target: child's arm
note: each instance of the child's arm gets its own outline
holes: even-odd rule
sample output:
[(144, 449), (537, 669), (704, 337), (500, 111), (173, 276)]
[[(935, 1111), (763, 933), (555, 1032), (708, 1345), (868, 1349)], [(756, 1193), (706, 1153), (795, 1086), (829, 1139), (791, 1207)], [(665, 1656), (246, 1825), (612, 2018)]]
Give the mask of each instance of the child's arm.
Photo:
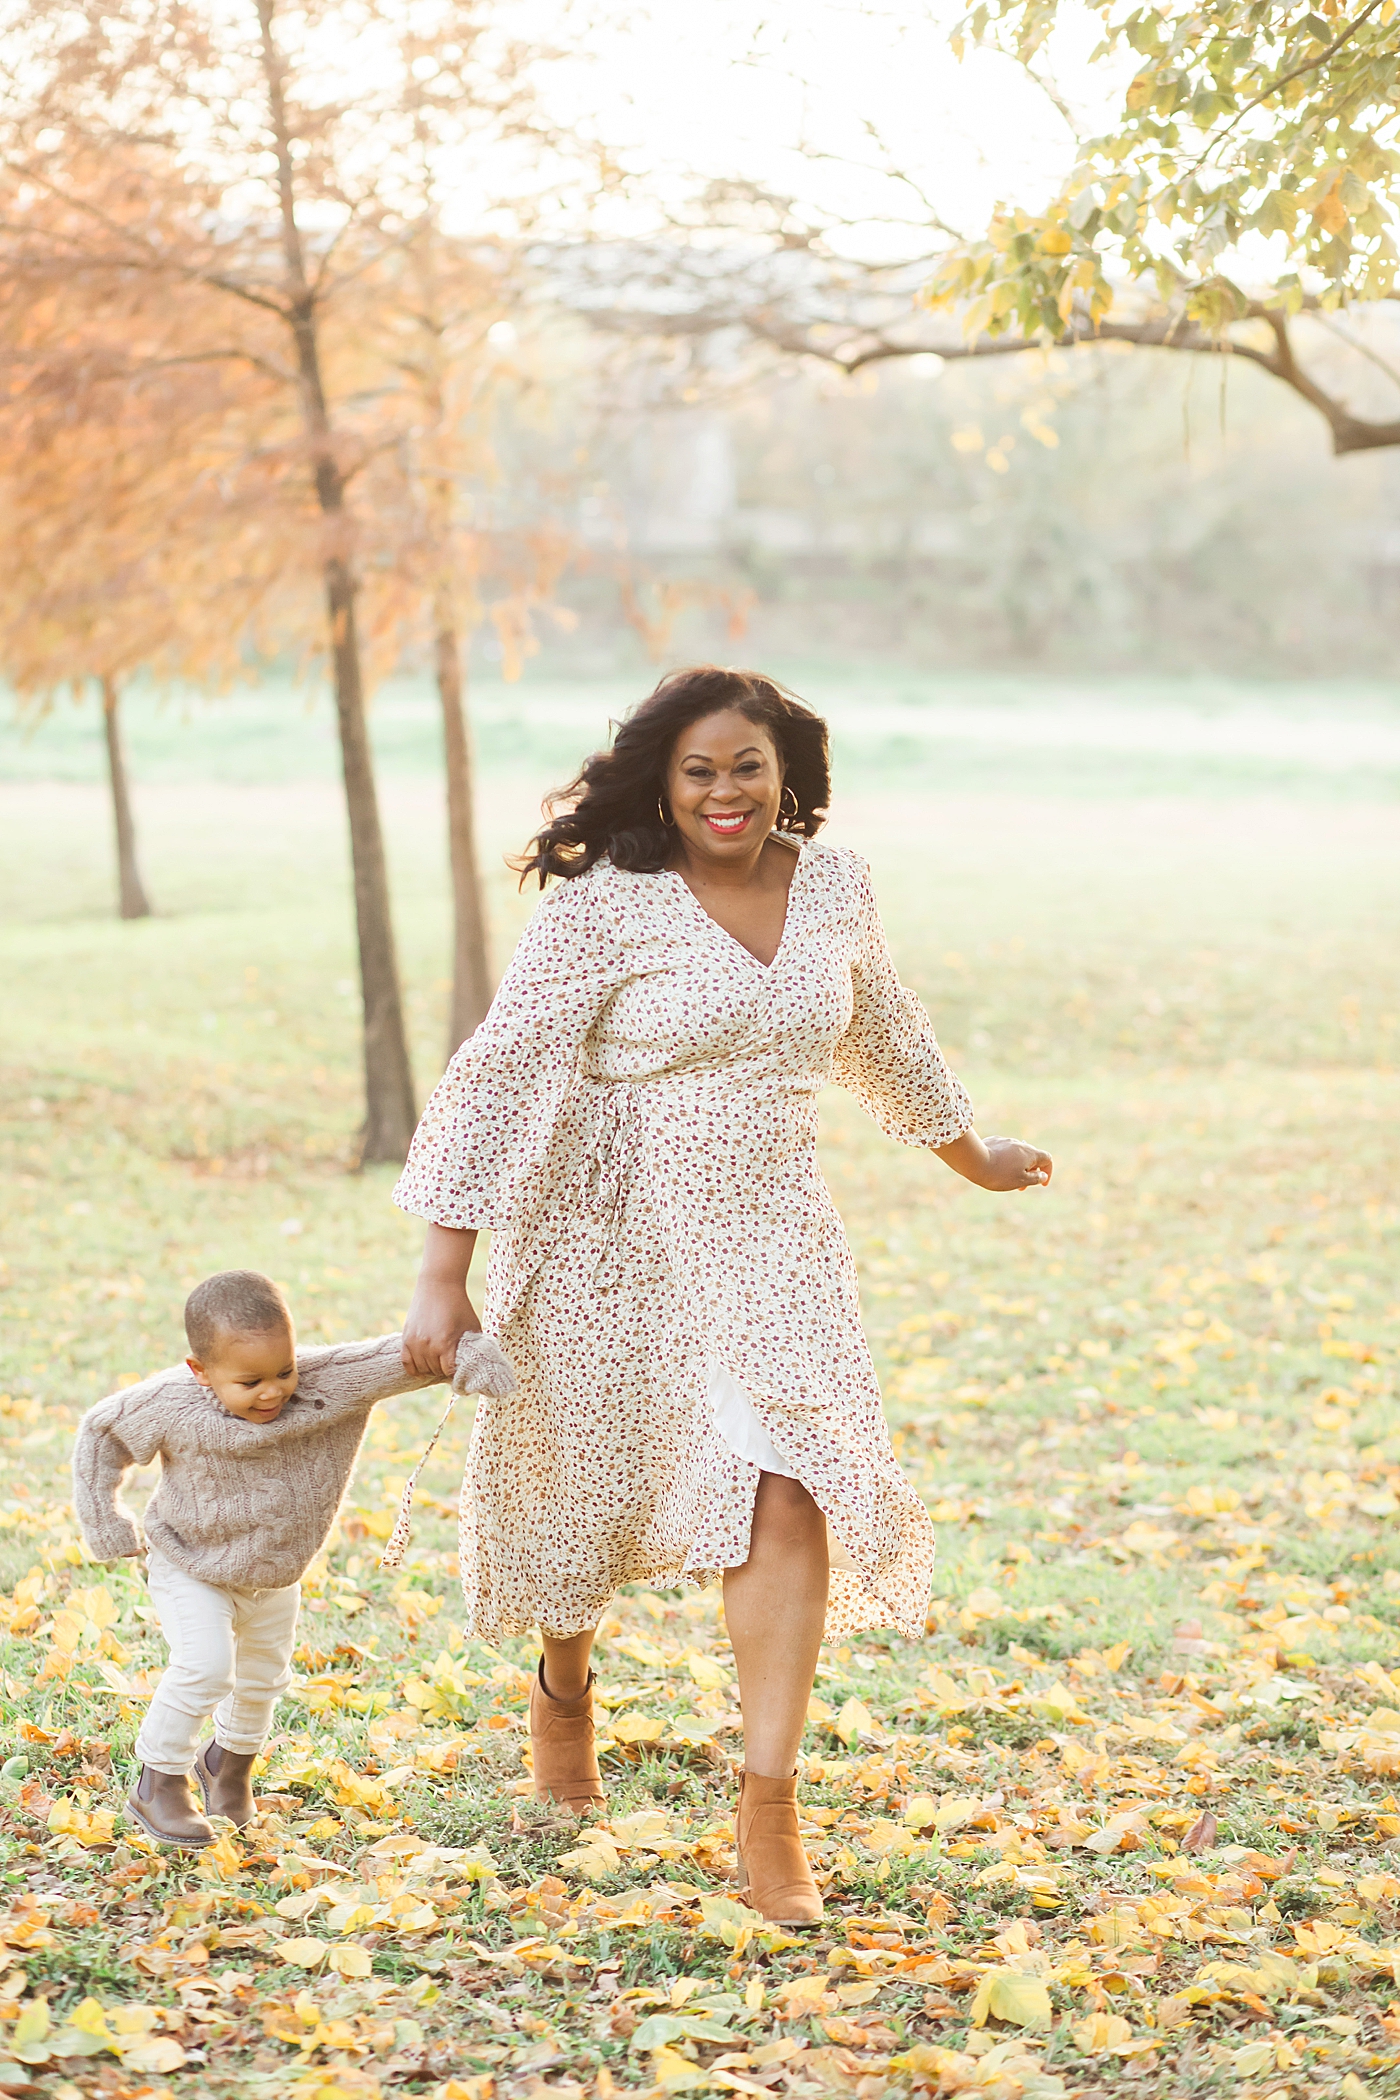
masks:
[(403, 1363), (402, 1336), (396, 1335), (298, 1350), (298, 1394), (327, 1409), (326, 1420), (363, 1410), (395, 1395), (424, 1389), (443, 1381), (435, 1377), (406, 1370)]
[[(299, 1392), (338, 1413), (369, 1408), (382, 1400), (446, 1382), (438, 1375), (405, 1369), (401, 1334), (299, 1352)], [(515, 1391), (514, 1372), (494, 1341), (482, 1333), (470, 1333), (462, 1337), (457, 1350), (457, 1375), (452, 1382), (457, 1393), (482, 1393), (505, 1398)]]
[(96, 1560), (107, 1561), (138, 1555), (145, 1546), (135, 1515), (120, 1502), (120, 1491), (129, 1473), (138, 1463), (148, 1463), (154, 1452), (139, 1456), (122, 1437), (122, 1402), (118, 1398), (91, 1409), (80, 1425), (73, 1461), (74, 1507), (85, 1541)]

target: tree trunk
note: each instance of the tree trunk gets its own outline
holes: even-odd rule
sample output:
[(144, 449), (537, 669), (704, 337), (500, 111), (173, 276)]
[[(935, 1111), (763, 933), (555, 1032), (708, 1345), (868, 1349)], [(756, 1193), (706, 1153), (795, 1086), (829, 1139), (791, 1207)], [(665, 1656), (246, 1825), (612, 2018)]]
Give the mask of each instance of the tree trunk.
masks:
[(464, 701), (459, 635), (447, 618), (439, 623), (435, 640), (436, 679), (442, 708), (449, 847), (453, 908), (453, 968), (447, 1051), (448, 1060), (484, 1017), (491, 1003), (492, 989), (484, 899), (476, 850), (472, 748)]
[(112, 677), (104, 676), (100, 681), (117, 853), (120, 916), (128, 921), (151, 915), (151, 907), (146, 894), (137, 863), (134, 819), (131, 808), (119, 718), (119, 691)]
[(351, 849), (364, 1020), (365, 1121), (360, 1159), (365, 1162), (403, 1162), (417, 1124), (410, 1064), (403, 1017), (381, 824), (364, 705), (352, 576), (345, 561), (333, 556), (325, 566), (327, 605), (331, 636), (336, 700)]
[(307, 275), (296, 211), (295, 165), (284, 85), (285, 65), (273, 32), (274, 0), (256, 0), (276, 167), (288, 301), (284, 315), (295, 345), (304, 423), (318, 504), (327, 528), (328, 547), (323, 566), (352, 857), (364, 1018), (365, 1118), (361, 1162), (403, 1162), (417, 1122), (390, 910), (386, 864), (367, 728), (355, 609), (355, 579), (345, 548), (344, 478), (335, 451), (321, 368), (318, 304)]

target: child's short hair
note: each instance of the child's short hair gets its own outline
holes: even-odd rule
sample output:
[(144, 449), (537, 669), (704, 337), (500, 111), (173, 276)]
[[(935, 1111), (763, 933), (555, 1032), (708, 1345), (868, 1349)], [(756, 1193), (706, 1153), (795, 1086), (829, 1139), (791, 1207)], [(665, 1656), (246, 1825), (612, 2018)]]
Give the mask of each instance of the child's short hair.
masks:
[(185, 1328), (191, 1354), (200, 1361), (205, 1361), (221, 1339), (233, 1334), (273, 1332), (293, 1326), (289, 1308), (280, 1288), (267, 1276), (251, 1270), (233, 1270), (215, 1274), (201, 1282), (189, 1295), (184, 1310)]

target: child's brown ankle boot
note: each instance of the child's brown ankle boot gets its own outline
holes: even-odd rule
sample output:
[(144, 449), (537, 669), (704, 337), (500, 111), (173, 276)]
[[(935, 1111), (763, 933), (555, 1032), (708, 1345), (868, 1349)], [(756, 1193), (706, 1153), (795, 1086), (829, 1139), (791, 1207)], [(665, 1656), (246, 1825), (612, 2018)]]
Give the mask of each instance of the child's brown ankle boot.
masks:
[(144, 1765), (127, 1802), (128, 1810), (147, 1833), (161, 1843), (183, 1848), (201, 1848), (214, 1842), (215, 1832), (197, 1806), (189, 1774), (170, 1775)]
[(235, 1753), (211, 1740), (202, 1747), (195, 1760), (195, 1774), (203, 1795), (207, 1815), (225, 1817), (242, 1829), (257, 1813), (251, 1783), (251, 1776), (256, 1754)]

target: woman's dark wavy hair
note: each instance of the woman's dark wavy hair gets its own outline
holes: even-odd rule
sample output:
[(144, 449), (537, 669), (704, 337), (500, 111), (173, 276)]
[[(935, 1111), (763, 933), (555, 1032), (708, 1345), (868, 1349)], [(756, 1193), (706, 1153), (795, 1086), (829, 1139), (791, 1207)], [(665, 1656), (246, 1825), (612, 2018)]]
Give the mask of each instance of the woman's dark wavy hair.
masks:
[(615, 728), (611, 748), (590, 755), (573, 781), (546, 799), (547, 821), (514, 863), (523, 882), (536, 873), (542, 889), (550, 876), (579, 877), (605, 854), (620, 868), (641, 872), (659, 872), (673, 849), (674, 834), (659, 815), (668, 764), (677, 737), (695, 721), (724, 709), (735, 709), (768, 732), (778, 750), (786, 787), (796, 799), (796, 813), (780, 818), (784, 830), (811, 839), (824, 823), (830, 798), (828, 734), (826, 722), (775, 681), (756, 672), (703, 665), (672, 673)]

